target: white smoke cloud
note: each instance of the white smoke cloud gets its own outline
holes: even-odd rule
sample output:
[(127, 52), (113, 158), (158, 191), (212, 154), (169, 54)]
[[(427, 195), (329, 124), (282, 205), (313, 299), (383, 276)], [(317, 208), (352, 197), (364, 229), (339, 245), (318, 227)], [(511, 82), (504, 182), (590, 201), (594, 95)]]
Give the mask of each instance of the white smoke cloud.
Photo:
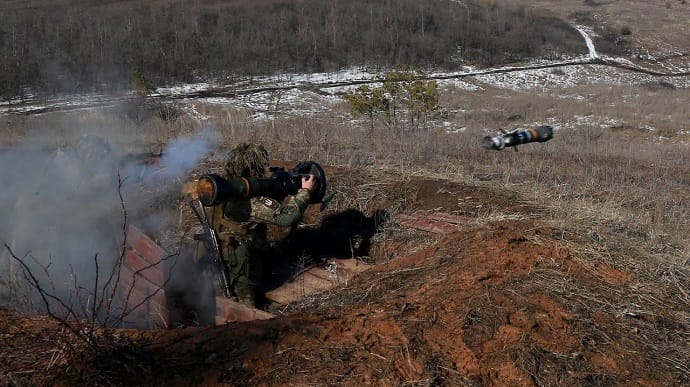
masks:
[(167, 178), (185, 176), (197, 165), (201, 159), (208, 155), (220, 138), (217, 132), (208, 126), (201, 129), (200, 133), (192, 137), (185, 137), (177, 139), (168, 144), (167, 148), (163, 154), (161, 163), (164, 167), (161, 172), (162, 176)]
[[(42, 270), (33, 260), (49, 268), (52, 285), (45, 282), (43, 286), (55, 286), (58, 295), (67, 298), (80, 286), (92, 290), (96, 275), (94, 257), (98, 256), (101, 285), (119, 256), (124, 219), (123, 204), (126, 208), (128, 223), (139, 222), (149, 227), (161, 229), (172, 226), (164, 223), (175, 217), (164, 214), (166, 206), (157, 207), (153, 214), (150, 210), (151, 203), (176, 197), (180, 185), (198, 163), (212, 151), (219, 135), (208, 126), (193, 136), (176, 139), (170, 143), (157, 163), (149, 164), (140, 159), (132, 159), (121, 146), (91, 134), (79, 134), (65, 140), (67, 146), (58, 147), (43, 136), (29, 136), (21, 143), (0, 152), (0, 243), (6, 243), (15, 255), (25, 259), (39, 275)], [(12, 260), (9, 251), (2, 246), (0, 259), (0, 307), (13, 307), (9, 287), (21, 279), (10, 268), (18, 264)], [(149, 219), (137, 217), (145, 213)]]

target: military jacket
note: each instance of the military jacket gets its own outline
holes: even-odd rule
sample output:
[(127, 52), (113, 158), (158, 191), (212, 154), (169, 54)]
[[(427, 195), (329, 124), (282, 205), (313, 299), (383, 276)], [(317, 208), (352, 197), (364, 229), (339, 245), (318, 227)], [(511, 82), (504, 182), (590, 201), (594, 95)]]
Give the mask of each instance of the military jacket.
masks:
[(238, 240), (251, 239), (253, 235), (265, 232), (265, 224), (273, 224), (284, 227), (293, 226), (299, 223), (308, 204), (311, 193), (305, 189), (300, 189), (296, 195), (288, 197), (284, 204), (275, 199), (267, 197), (257, 197), (246, 199), (231, 200), (213, 207), (212, 225), (218, 235), (219, 239), (225, 241), (232, 237)]

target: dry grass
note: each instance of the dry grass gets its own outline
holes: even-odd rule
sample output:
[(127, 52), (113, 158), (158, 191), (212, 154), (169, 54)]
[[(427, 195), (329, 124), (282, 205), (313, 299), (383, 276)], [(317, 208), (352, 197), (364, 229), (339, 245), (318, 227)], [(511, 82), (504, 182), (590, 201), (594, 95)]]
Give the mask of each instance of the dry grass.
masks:
[[(651, 255), (635, 242), (625, 238), (614, 238), (600, 241), (592, 247), (591, 241), (582, 239), (583, 229), (571, 229), (564, 234), (563, 244), (571, 254), (571, 259), (580, 270), (564, 272), (563, 267), (541, 267), (534, 271), (535, 280), (524, 283), (515, 282), (512, 289), (519, 294), (527, 294), (534, 291), (545, 292), (553, 297), (575, 314), (573, 321), (579, 321), (574, 327), (574, 333), (590, 337), (593, 343), (640, 343), (646, 349), (640, 356), (640, 361), (650, 362), (668, 370), (683, 375), (690, 375), (687, 363), (690, 353), (686, 345), (688, 338), (687, 332), (688, 316), (684, 311), (690, 306), (686, 290), (690, 284), (687, 267), (668, 256)], [(614, 276), (621, 273), (634, 273), (630, 276), (601, 278), (601, 267), (609, 267)], [(595, 287), (586, 286), (588, 276), (604, 281)], [(612, 330), (609, 323), (615, 323), (616, 329)]]
[[(644, 84), (639, 86), (590, 85), (550, 92), (517, 92), (490, 89), (472, 93), (456, 89), (440, 96), (446, 116), (431, 121), (427, 130), (393, 129), (378, 121), (372, 129), (367, 121), (352, 121), (342, 105), (328, 114), (300, 117), (278, 115), (270, 120), (253, 120), (249, 111), (196, 102), (195, 110), (223, 135), (221, 147), (228, 148), (241, 141), (264, 143), (273, 159), (298, 161), (312, 158), (327, 166), (346, 167), (355, 172), (345, 180), (334, 180), (332, 188), (340, 193), (332, 204), (335, 210), (353, 208), (367, 214), (387, 203), (392, 214), (414, 209), (401, 198), (410, 197), (404, 185), (393, 182), (421, 176), (437, 178), (490, 188), (516, 200), (532, 202), (548, 213), (548, 222), (561, 233), (561, 240), (579, 266), (586, 268), (600, 263), (634, 275), (633, 291), (624, 292), (616, 286), (589, 288), (573, 278), (563, 277), (563, 269), (544, 267), (535, 273), (536, 280), (528, 284), (514, 283), (516, 293), (538, 289), (551, 295), (586, 321), (598, 313), (616, 317), (620, 329), (649, 348), (648, 362), (657, 360), (683, 374), (690, 372), (684, 363), (690, 356), (677, 342), (665, 339), (681, 333), (679, 340), (689, 340), (682, 332), (690, 321), (689, 269), (690, 250), (690, 153), (687, 145), (678, 142), (689, 138), (677, 132), (688, 129), (688, 106), (678, 102), (689, 99), (687, 89), (651, 89)], [(202, 124), (188, 117), (169, 124), (152, 117), (140, 125), (117, 114), (102, 115), (91, 112), (77, 112), (55, 125), (55, 141), (72, 129), (95, 128), (107, 134), (137, 138), (138, 147), (157, 147), (174, 137), (191, 134)], [(543, 123), (566, 123), (549, 143), (523, 145), (518, 151), (490, 152), (478, 146), (486, 128), (522, 127)], [(305, 310), (334, 302), (336, 293), (326, 293), (306, 299), (286, 312)], [(527, 215), (489, 209), (477, 216), (479, 222), (521, 218)], [(56, 120), (51, 116), (22, 118), (24, 127), (47, 127)], [(457, 133), (446, 133), (442, 120), (467, 130)], [(606, 343), (611, 332), (600, 331), (593, 340)], [(11, 129), (17, 139), (29, 131), (18, 126)], [(385, 245), (386, 233), (399, 231), (392, 224), (381, 237)], [(654, 135), (663, 131), (667, 140), (656, 140)], [(657, 133), (643, 129), (646, 125), (658, 128)], [(387, 179), (386, 174), (395, 174), (395, 179)], [(377, 186), (388, 185), (384, 193)]]
[[(367, 121), (352, 121), (341, 104), (329, 115), (301, 117), (277, 116), (269, 120), (254, 121), (248, 111), (195, 102), (195, 108), (222, 136), (222, 147), (230, 147), (242, 140), (266, 144), (272, 158), (293, 161), (312, 159), (327, 165), (395, 171), (400, 176), (429, 175), (519, 193), (520, 197), (550, 208), (554, 222), (562, 224), (583, 224), (603, 235), (620, 235), (643, 243), (649, 251), (676, 255), (687, 260), (690, 253), (690, 210), (687, 200), (690, 195), (690, 151), (678, 141), (687, 141), (689, 106), (681, 102), (690, 99), (687, 89), (651, 89), (645, 85), (631, 86), (589, 85), (548, 92), (518, 92), (488, 89), (478, 92), (452, 90), (440, 96), (445, 116), (430, 122), (427, 130), (391, 129), (377, 121), (372, 129)], [(9, 118), (4, 145), (10, 145), (36, 127), (56, 145), (71, 132), (89, 130), (130, 143), (132, 147), (156, 150), (172, 138), (190, 134), (202, 125), (191, 116), (169, 123), (153, 117), (139, 123), (115, 113), (84, 111), (62, 114), (57, 121), (55, 115)], [(489, 152), (478, 146), (486, 129), (526, 127), (537, 123), (551, 123), (558, 129), (554, 140), (545, 144), (531, 144), (521, 147), (519, 151)], [(360, 193), (349, 192), (350, 202), (340, 204), (365, 210), (369, 200)], [(462, 133), (445, 133), (441, 121), (450, 122), (452, 128), (468, 128)], [(379, 181), (361, 181), (360, 192)], [(656, 140), (661, 135), (667, 139)]]
[[(239, 141), (253, 141), (267, 144), (272, 158), (288, 160), (315, 159), (327, 165), (390, 171), (403, 176), (425, 175), (492, 187), (549, 208), (554, 224), (577, 226), (608, 238), (615, 236), (638, 243), (649, 254), (675, 255), (677, 263), (690, 259), (690, 209), (686, 199), (690, 196), (690, 155), (687, 146), (679, 143), (688, 138), (679, 131), (687, 129), (688, 106), (678, 102), (687, 98), (688, 90), (652, 89), (639, 86), (583, 86), (561, 91), (560, 95), (580, 98), (554, 98), (555, 92), (540, 94), (490, 90), (479, 93), (457, 91), (443, 95), (441, 101), (447, 111), (457, 111), (447, 118), (456, 127), (468, 128), (463, 133), (448, 134), (432, 122), (429, 130), (392, 130), (379, 123), (372, 130), (366, 122), (358, 123), (341, 118), (344, 113), (338, 112), (330, 116), (279, 118), (268, 121), (251, 121), (247, 113), (208, 107), (203, 111), (224, 136), (228, 146)], [(525, 127), (538, 122), (570, 122), (556, 133), (556, 138), (549, 143), (524, 145), (519, 151), (488, 152), (479, 147), (479, 139), (486, 133), (480, 128)], [(372, 208), (363, 193), (347, 192), (351, 202), (340, 204), (364, 210)], [(363, 181), (359, 187), (361, 191), (378, 181)], [(520, 114), (522, 119), (510, 121), (508, 117)], [(654, 131), (644, 130), (645, 125), (661, 129)], [(665, 140), (656, 140), (656, 135), (664, 135)], [(580, 121), (575, 117), (590, 117)], [(621, 104), (607, 101), (626, 101)]]
[(689, 42), (686, 35), (677, 32), (684, 29), (690, 16), (690, 4), (684, 0), (675, 0), (652, 2), (641, 0), (601, 1), (575, 1), (565, 2), (558, 0), (529, 0), (528, 3), (540, 8), (545, 8), (569, 20), (580, 18), (584, 18), (618, 32), (628, 29), (633, 37), (634, 49), (658, 55), (679, 49), (687, 51)]
[[(690, 152), (687, 144), (690, 140), (690, 89), (673, 89), (663, 80), (624, 85), (589, 83), (561, 89), (514, 91), (485, 88), (476, 92), (449, 89), (440, 96), (443, 113), (431, 120), (427, 130), (391, 129), (381, 122), (351, 121), (346, 105), (335, 106), (328, 114), (301, 116), (276, 110), (271, 120), (254, 120), (248, 110), (193, 102), (195, 115), (185, 115), (171, 123), (152, 116), (135, 116), (127, 106), (104, 110), (91, 110), (23, 117), (2, 117), (0, 149), (16, 144), (30, 134), (57, 148), (76, 133), (93, 132), (125, 145), (131, 152), (158, 151), (172, 139), (194, 133), (208, 123), (221, 132), (223, 149), (247, 141), (265, 144), (274, 160), (315, 160), (327, 166), (342, 166), (356, 172), (346, 180), (333, 180), (332, 188), (339, 193), (332, 204), (333, 210), (356, 209), (366, 214), (387, 204), (391, 214), (413, 210), (405, 184), (394, 184), (419, 175), (485, 187), (543, 208), (560, 241), (583, 272), (574, 274), (547, 264), (535, 270), (532, 282), (513, 282), (507, 290), (521, 295), (536, 291), (548, 293), (574, 314), (575, 333), (592, 334), (590, 340), (601, 343), (643, 343), (647, 351), (632, 356), (688, 378), (690, 306)], [(520, 151), (491, 152), (478, 146), (487, 129), (526, 127), (545, 123), (557, 127), (556, 137), (548, 143), (521, 146)], [(363, 294), (338, 298), (338, 290), (313, 295), (281, 312), (312, 311), (319, 306), (346, 305), (385, 296), (385, 287), (372, 283)], [(612, 283), (590, 288), (576, 276), (596, 276), (598, 264), (633, 275), (627, 287)], [(596, 12), (611, 13), (611, 6), (623, 13), (613, 27), (634, 26), (633, 35), (645, 30), (660, 16), (633, 20), (621, 2), (601, 3)], [(478, 223), (526, 218), (530, 216), (489, 208), (477, 214)], [(423, 235), (400, 236), (405, 231), (391, 224), (378, 237), (383, 248), (394, 233), (398, 240), (412, 240), (424, 245)], [(687, 4), (673, 2), (673, 13), (661, 3), (648, 5), (648, 12), (666, 11), (671, 21), (690, 10)], [(533, 368), (539, 348), (514, 355), (523, 369)], [(640, 41), (636, 49), (651, 48), (661, 30)], [(598, 326), (596, 315), (609, 317), (617, 332)], [(568, 6), (568, 13), (594, 10), (584, 2)], [(610, 375), (596, 375), (591, 382), (611, 385)], [(62, 363), (65, 352), (56, 351), (48, 364)], [(447, 134), (443, 122), (465, 131)], [(400, 271), (388, 273), (387, 280), (398, 282)], [(543, 356), (571, 356), (576, 363), (578, 354), (553, 354)], [(534, 2), (549, 5), (556, 1), (545, 0)], [(395, 174), (395, 179), (386, 179), (387, 173)]]

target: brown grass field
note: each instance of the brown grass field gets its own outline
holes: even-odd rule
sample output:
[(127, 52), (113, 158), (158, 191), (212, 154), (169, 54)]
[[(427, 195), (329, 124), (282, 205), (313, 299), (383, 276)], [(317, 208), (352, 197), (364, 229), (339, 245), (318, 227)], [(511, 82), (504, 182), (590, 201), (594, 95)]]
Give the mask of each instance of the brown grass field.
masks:
[[(404, 124), (392, 129), (385, 121), (352, 116), (344, 99), (316, 113), (299, 114), (277, 101), (268, 119), (253, 119), (253, 111), (200, 99), (177, 102), (184, 112), (175, 122), (152, 117), (133, 121), (116, 109), (104, 108), (2, 118), (0, 150), (8, 150), (30, 137), (58, 146), (76, 133), (89, 131), (118, 142), (129, 152), (157, 152), (173, 139), (191, 135), (209, 124), (220, 134), (219, 154), (240, 142), (264, 143), (274, 161), (316, 160), (325, 166), (335, 198), (326, 212), (309, 211), (304, 222), (316, 228), (350, 209), (367, 219), (384, 210), (388, 219), (371, 239), (368, 250), (349, 256), (374, 266), (344, 286), (285, 305), (268, 307), (277, 318), (212, 327), (190, 326), (158, 331), (106, 331), (95, 348), (52, 319), (0, 309), (0, 385), (274, 385), (297, 386), (345, 385), (412, 386), (677, 386), (690, 384), (690, 92), (688, 77), (642, 77), (622, 70), (586, 65), (575, 84), (546, 83), (515, 89), (468, 77), (462, 83), (442, 84), (438, 111), (419, 128)], [(684, 2), (534, 0), (526, 2), (570, 20), (632, 30), (632, 46), (659, 59), (671, 55), (674, 68), (690, 65), (690, 5)], [(551, 142), (521, 145), (518, 150), (488, 151), (479, 145), (483, 136), (504, 129), (524, 128), (545, 123), (557, 129)], [(449, 214), (466, 219), (451, 233), (441, 234), (414, 229), (401, 220), (420, 211)], [(174, 194), (152, 206), (181, 215), (176, 230), (167, 230), (177, 236), (192, 228), (195, 220), (181, 210), (184, 198)], [(188, 178), (221, 165), (218, 159), (206, 158)], [(325, 244), (339, 242), (337, 232)]]

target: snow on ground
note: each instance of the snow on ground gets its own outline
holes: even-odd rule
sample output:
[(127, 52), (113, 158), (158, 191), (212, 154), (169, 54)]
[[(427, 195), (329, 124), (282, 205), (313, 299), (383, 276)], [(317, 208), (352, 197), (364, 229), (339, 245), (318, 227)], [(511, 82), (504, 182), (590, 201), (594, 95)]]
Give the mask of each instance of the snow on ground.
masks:
[(579, 25), (574, 27), (582, 36), (588, 48), (589, 56), (591, 58), (597, 58), (598, 56), (593, 42), (590, 36), (593, 34), (593, 29), (586, 26), (581, 26)]
[[(251, 110), (257, 120), (281, 112), (289, 111), (291, 115), (311, 115), (329, 111), (334, 105), (342, 102), (342, 95), (356, 89), (358, 85), (338, 85), (345, 82), (381, 79), (380, 75), (358, 68), (333, 73), (303, 74), (278, 74), (272, 77), (257, 77), (251, 79), (251, 86), (258, 91), (219, 97), (204, 97), (194, 96), (185, 100), (185, 95), (222, 89), (221, 83), (197, 83), (157, 89), (154, 96), (176, 98), (183, 106), (193, 101)], [(444, 74), (452, 78), (438, 80), (439, 87), (447, 90), (480, 91), (488, 87), (516, 91), (531, 91), (561, 90), (580, 85), (602, 84), (609, 85), (638, 85), (646, 83), (664, 81), (678, 88), (689, 88), (690, 82), (689, 77), (661, 78), (600, 65), (571, 65), (555, 68), (535, 69), (484, 75), (461, 75), (476, 73), (476, 69), (468, 67), (462, 72)], [(97, 94), (87, 94), (65, 99), (25, 102), (15, 100), (0, 102), (0, 114), (28, 114), (51, 110), (87, 108), (110, 105), (125, 100), (128, 96), (108, 96)], [(204, 119), (197, 111), (186, 108), (193, 118)], [(562, 98), (584, 99), (584, 96), (561, 94)], [(278, 85), (279, 90), (263, 90)], [(439, 72), (431, 76), (444, 76)], [(246, 80), (242, 82), (248, 85), (250, 81)], [(234, 83), (233, 88), (239, 87)]]
[(270, 92), (268, 91), (233, 97), (220, 97), (202, 98), (196, 99), (196, 101), (213, 105), (221, 105), (236, 108), (246, 109), (252, 112), (255, 119), (264, 119), (279, 114), (288, 114), (292, 116), (307, 116), (316, 114), (326, 111), (332, 106), (343, 101), (341, 98), (333, 95), (322, 95), (309, 90), (293, 89), (282, 90)]
[(286, 88), (319, 84), (324, 85), (342, 82), (361, 81), (370, 81), (375, 80), (380, 77), (379, 73), (359, 67), (349, 69), (344, 69), (338, 72), (326, 73), (314, 73), (308, 74), (281, 72), (268, 76), (245, 77), (239, 78), (230, 77), (218, 80), (212, 83), (202, 83), (158, 88), (154, 95), (161, 96), (182, 96), (194, 93), (232, 88), (237, 89), (259, 88), (279, 85), (282, 88)]
[[(548, 118), (546, 123), (553, 127), (554, 131), (565, 129), (572, 129), (582, 127), (611, 127), (620, 124), (618, 120), (608, 117), (599, 117), (591, 115), (585, 116), (574, 115), (568, 120), (560, 120), (553, 117)], [(544, 123), (534, 123), (532, 125), (541, 125)]]
[[(456, 89), (472, 92), (482, 90), (490, 87), (514, 91), (547, 90), (561, 90), (580, 85), (602, 84), (609, 85), (638, 85), (659, 80), (655, 77), (611, 68), (599, 65), (573, 65), (551, 69), (541, 69), (499, 74), (482, 75), (453, 79), (445, 79), (438, 82), (440, 87), (447, 90)], [(255, 112), (254, 117), (258, 119), (269, 117), (275, 113), (288, 111), (290, 115), (311, 115), (329, 111), (336, 104), (342, 102), (342, 95), (355, 89), (357, 86), (324, 87), (319, 94), (311, 90), (293, 89), (274, 91), (267, 91), (232, 97), (215, 98), (202, 98), (197, 101), (248, 109)], [(570, 98), (583, 101), (587, 96), (577, 95), (561, 94), (561, 98)], [(327, 75), (319, 74), (317, 79), (328, 79)], [(361, 72), (357, 79), (365, 78)], [(369, 74), (372, 80), (375, 75)]]
[(627, 85), (638, 85), (662, 80), (671, 84), (678, 88), (690, 88), (690, 79), (685, 78), (658, 77), (614, 68), (602, 65), (573, 65), (548, 69), (523, 70), (523, 71), (498, 74), (478, 75), (474, 77), (481, 82), (496, 88), (518, 91), (563, 89), (581, 85), (587, 85), (600, 84), (616, 86)]
[(169, 87), (163, 87), (157, 88), (153, 95), (160, 96), (164, 96), (187, 95), (192, 93), (206, 91), (211, 89), (215, 86), (211, 83), (203, 82), (202, 83), (181, 85)]
[[(228, 77), (217, 81), (158, 88), (151, 96), (162, 100), (173, 99), (191, 118), (201, 121), (209, 119), (195, 108), (194, 103), (203, 103), (247, 110), (255, 120), (269, 119), (278, 114), (300, 116), (307, 116), (328, 112), (337, 104), (342, 102), (343, 95), (356, 89), (361, 82), (374, 82), (371, 86), (376, 87), (383, 71), (356, 67), (333, 73), (300, 74), (283, 72), (268, 76), (242, 78)], [(466, 67), (457, 72), (429, 74), (430, 78), (439, 78), (438, 83), (441, 88), (453, 92), (457, 90), (476, 92), (491, 87), (505, 90), (522, 91), (562, 90), (580, 85), (604, 84), (609, 85), (638, 85), (650, 82), (666, 81), (678, 88), (690, 88), (690, 77), (660, 78), (601, 65), (580, 64), (538, 69), (524, 69), (530, 66), (498, 68), (497, 73), (487, 74), (491, 70)], [(40, 101), (35, 98), (0, 102), (0, 114), (38, 114), (49, 111), (84, 109), (112, 105), (126, 100), (133, 95), (108, 96), (97, 94), (85, 94), (66, 98), (57, 98)], [(568, 63), (599, 58), (590, 36), (594, 32), (586, 26), (574, 26), (583, 37), (589, 50), (588, 56), (572, 60)], [(572, 122), (550, 123), (556, 128), (587, 124), (579, 121), (582, 117), (573, 117)], [(585, 96), (563, 94), (558, 97), (584, 100)], [(614, 62), (628, 61), (623, 58), (602, 58)], [(448, 122), (443, 122), (444, 127), (452, 131), (464, 130), (452, 128)], [(549, 65), (550, 63), (536, 60), (533, 65)], [(613, 124), (601, 122), (597, 124)]]

